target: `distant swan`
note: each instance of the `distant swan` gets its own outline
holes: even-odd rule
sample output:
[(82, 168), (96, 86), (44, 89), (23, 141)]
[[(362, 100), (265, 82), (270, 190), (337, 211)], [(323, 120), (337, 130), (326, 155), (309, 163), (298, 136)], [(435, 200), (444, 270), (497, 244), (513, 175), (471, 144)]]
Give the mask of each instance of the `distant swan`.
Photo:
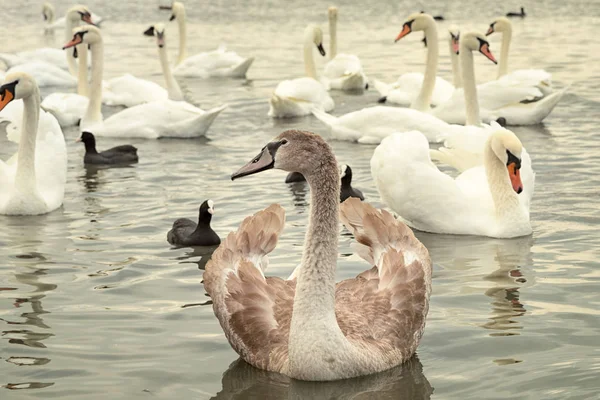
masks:
[(216, 50), (209, 52), (205, 52), (189, 57), (187, 56), (186, 43), (187, 36), (186, 29), (186, 15), (184, 6), (181, 2), (175, 1), (172, 5), (172, 14), (170, 20), (177, 20), (179, 31), (179, 54), (174, 73), (176, 76), (197, 77), (205, 78), (212, 77), (224, 77), (245, 78), (247, 72), (255, 58), (243, 58), (232, 51), (226, 51), (225, 47), (221, 46)]
[[(90, 102), (80, 125), (81, 129), (93, 132), (96, 136), (135, 137), (154, 139), (165, 137), (174, 137), (187, 138), (203, 136), (225, 106), (218, 107), (206, 112), (184, 101), (160, 100), (142, 104), (129, 108), (115, 114), (103, 121), (101, 109), (103, 57), (104, 47), (100, 30), (93, 26), (83, 26), (75, 29), (72, 40), (66, 44), (65, 49), (84, 43), (90, 46), (92, 61), (92, 67), (90, 89)], [(167, 59), (164, 35), (164, 26), (157, 24), (154, 30), (157, 37), (158, 50), (165, 77), (169, 80), (173, 79)]]
[[(274, 249), (285, 223), (285, 213), (281, 206), (274, 204), (243, 221), (237, 232), (229, 234), (214, 253), (204, 272), (204, 285), (213, 302), (213, 309), (233, 349), (248, 363), (258, 368), (283, 374), (299, 380), (326, 381), (356, 377), (386, 370), (407, 361), (413, 356), (422, 336), (429, 305), (432, 265), (427, 249), (417, 240), (409, 228), (384, 210), (378, 210), (354, 197), (339, 205), (339, 175), (335, 157), (329, 145), (319, 135), (298, 131), (286, 131), (265, 146), (259, 155), (233, 175), (233, 179), (274, 168), (303, 173), (310, 185), (311, 207), (302, 260), (292, 279), (286, 280), (276, 277), (265, 277), (269, 253)], [(368, 262), (369, 269), (354, 278), (335, 283), (340, 217), (345, 226), (353, 233), (358, 243), (358, 254)]]

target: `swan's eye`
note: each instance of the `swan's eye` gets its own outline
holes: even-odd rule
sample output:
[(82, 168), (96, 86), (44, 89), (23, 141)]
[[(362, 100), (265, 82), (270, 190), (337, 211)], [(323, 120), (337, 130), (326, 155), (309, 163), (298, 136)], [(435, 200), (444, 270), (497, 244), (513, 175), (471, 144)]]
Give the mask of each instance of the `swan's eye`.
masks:
[(288, 140), (287, 139), (283, 139), (280, 143), (283, 145), (287, 144), (288, 142)]

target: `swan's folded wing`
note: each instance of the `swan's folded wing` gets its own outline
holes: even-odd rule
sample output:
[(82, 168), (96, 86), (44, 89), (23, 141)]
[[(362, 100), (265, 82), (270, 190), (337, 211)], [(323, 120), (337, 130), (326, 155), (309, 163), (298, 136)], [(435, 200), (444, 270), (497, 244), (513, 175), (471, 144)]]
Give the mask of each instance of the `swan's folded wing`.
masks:
[(385, 210), (377, 210), (371, 206), (351, 197), (341, 205), (341, 219), (345, 226), (354, 234), (359, 245), (359, 254), (375, 266), (355, 278), (340, 282), (336, 289), (336, 313), (340, 327), (348, 339), (362, 344), (398, 361), (407, 359), (413, 354), (421, 338), (429, 305), (432, 266), (428, 251), (416, 238), (411, 230)]
[(288, 340), (295, 288), (295, 281), (288, 281), (275, 277), (264, 278), (264, 272), (268, 263), (267, 254), (274, 249), (285, 223), (285, 213), (279, 205), (272, 205), (266, 209), (244, 220), (237, 232), (229, 234), (212, 256), (206, 267), (204, 278), (205, 287), (213, 302), (213, 309), (231, 345), (244, 360), (259, 368), (278, 372), (287, 358)]

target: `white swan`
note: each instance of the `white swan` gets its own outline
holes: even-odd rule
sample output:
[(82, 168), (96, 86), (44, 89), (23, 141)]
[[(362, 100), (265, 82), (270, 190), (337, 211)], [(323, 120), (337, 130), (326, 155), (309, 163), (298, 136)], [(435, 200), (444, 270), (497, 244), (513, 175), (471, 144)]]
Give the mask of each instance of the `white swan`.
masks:
[(436, 105), (443, 103), (452, 95), (454, 88), (452, 84), (437, 76), (439, 52), (437, 26), (434, 19), (429, 14), (421, 13), (416, 13), (409, 16), (407, 20), (403, 25), (403, 29), (396, 38), (396, 42), (413, 31), (423, 30), (427, 47), (427, 56), (425, 74), (417, 73), (409, 73), (401, 75), (396, 82), (388, 85), (375, 79), (374, 83), (376, 90), (383, 96), (380, 102), (388, 102), (410, 107), (417, 110), (426, 112), (430, 110), (430, 104)]
[[(101, 110), (101, 97), (104, 48), (101, 33), (99, 29), (91, 25), (75, 28), (73, 38), (64, 48), (69, 48), (82, 43), (89, 45), (92, 58), (92, 73), (90, 87), (90, 101), (86, 112), (81, 121), (81, 130), (91, 131), (95, 136), (136, 137), (154, 139), (164, 137), (175, 137), (186, 138), (203, 136), (218, 115), (226, 106), (217, 107), (206, 112), (183, 101), (161, 100), (138, 105), (124, 110), (113, 115), (103, 121)], [(166, 78), (176, 84), (169, 68), (164, 40), (164, 26), (155, 26), (154, 30), (157, 36), (157, 46), (164, 74)]]
[(520, 82), (521, 85), (526, 86), (534, 85), (540, 89), (544, 95), (548, 95), (553, 92), (552, 85), (552, 78), (551, 74), (541, 69), (521, 69), (508, 73), (508, 59), (509, 51), (512, 35), (512, 24), (508, 18), (504, 17), (500, 17), (490, 24), (486, 36), (488, 36), (495, 32), (502, 33), (502, 39), (501, 50), (498, 69), (498, 79), (505, 77), (510, 77), (510, 81)]
[(174, 74), (178, 76), (195, 77), (205, 78), (212, 77), (224, 77), (245, 78), (248, 70), (255, 58), (243, 58), (232, 51), (226, 51), (225, 47), (221, 46), (214, 51), (201, 53), (187, 58), (186, 41), (187, 37), (186, 30), (186, 14), (184, 6), (181, 2), (174, 1), (172, 5), (172, 15), (170, 20), (177, 20), (179, 31), (179, 54)]
[(327, 92), (327, 88), (323, 84), (317, 80), (317, 75), (313, 55), (313, 46), (316, 46), (322, 56), (325, 56), (325, 51), (322, 45), (322, 30), (317, 26), (312, 24), (307, 26), (304, 32), (304, 42), (303, 46), (304, 62), (306, 77), (293, 79), (280, 82), (274, 91), (269, 101), (270, 107), (268, 116), (279, 118), (291, 117), (309, 115), (313, 109), (324, 111), (332, 111), (335, 105), (333, 100)]
[(429, 146), (424, 136), (417, 131), (394, 134), (386, 138), (376, 149), (371, 160), (371, 172), (382, 200), (410, 226), (423, 231), (435, 233), (476, 235), (500, 238), (509, 238), (527, 235), (532, 232), (529, 216), (529, 206), (533, 191), (533, 172), (528, 173), (528, 180), (521, 181), (520, 172), (521, 166), (531, 169), (530, 159), (522, 153), (522, 145), (513, 133), (504, 129), (499, 129), (489, 136), (484, 147), (484, 164), (468, 169), (455, 179), (439, 171), (430, 159)]
[[(168, 78), (164, 72), (171, 69), (166, 64), (163, 68), (163, 74), (165, 77), (167, 90), (156, 83), (148, 80), (137, 78), (129, 74), (103, 81), (103, 103), (112, 106), (121, 105), (128, 107), (159, 100), (164, 100), (168, 99), (176, 101), (183, 101), (184, 97), (179, 86), (170, 73)], [(159, 43), (159, 47), (164, 47), (164, 31), (157, 36)], [(143, 33), (147, 36), (155, 36), (154, 27), (151, 27)], [(166, 57), (161, 57), (161, 63), (166, 62)]]
[[(0, 87), (1, 98), (0, 111), (7, 110), (9, 114), (8, 119), (13, 122), (9, 127), (9, 140), (19, 143), (18, 152), (6, 162), (0, 161), (0, 214), (11, 215), (35, 215), (47, 213), (59, 207), (63, 201), (66, 178), (67, 160), (66, 146), (62, 132), (55, 118), (39, 109), (40, 92), (37, 85), (32, 77), (24, 73), (16, 72), (7, 75), (5, 84)], [(8, 111), (7, 106), (12, 100), (23, 99), (23, 105)], [(22, 122), (17, 119), (18, 113), (22, 116)]]
[[(248, 363), (258, 368), (283, 374), (298, 380), (329, 381), (371, 374), (388, 369), (409, 360), (415, 352), (422, 336), (428, 311), (431, 286), (432, 263), (426, 248), (417, 240), (411, 230), (385, 210), (379, 210), (352, 197), (339, 206), (340, 181), (336, 160), (330, 146), (319, 136), (308, 132), (286, 131), (265, 146), (259, 155), (233, 175), (233, 179), (273, 168), (299, 172), (305, 176), (310, 187), (311, 199), (310, 214), (302, 259), (294, 279), (285, 280), (277, 277), (265, 277), (269, 253), (274, 249), (285, 223), (285, 213), (281, 206), (274, 204), (243, 221), (237, 232), (229, 234), (214, 253), (206, 268), (203, 278), (205, 287), (213, 302), (213, 309), (231, 346)], [(353, 233), (358, 243), (358, 254), (368, 262), (369, 269), (353, 279), (335, 283), (340, 217), (345, 226)]]
[(330, 47), (329, 57), (330, 61), (326, 63), (323, 75), (321, 79), (325, 86), (332, 89), (349, 90), (361, 90), (368, 87), (368, 79), (364, 73), (362, 67), (360, 60), (356, 55), (344, 54), (337, 54), (337, 23), (338, 11), (336, 7), (329, 7), (328, 11), (329, 23)]
[[(77, 69), (76, 60), (73, 56), (74, 50), (66, 52), (59, 49), (46, 47), (38, 49), (20, 52), (14, 54), (8, 53), (0, 53), (0, 60), (4, 62), (8, 68), (24, 64), (35, 63), (24, 69), (14, 69), (32, 75), (36, 80), (39, 87), (46, 86), (55, 86), (57, 80), (64, 80), (67, 78), (56, 77), (53, 83), (46, 84), (47, 80), (46, 76), (51, 76), (58, 69), (69, 70), (73, 76), (77, 76)], [(67, 40), (70, 38), (73, 27), (79, 26), (82, 21), (86, 23), (93, 24), (91, 14), (85, 6), (77, 5), (68, 10), (64, 19), (66, 31)], [(57, 71), (58, 75), (62, 75), (62, 71)], [(71, 82), (76, 82), (73, 78)]]
[[(486, 122), (502, 117), (508, 125), (527, 125), (539, 123), (548, 116), (561, 99), (567, 89), (545, 96), (533, 83), (528, 86), (508, 75), (496, 80), (476, 85), (475, 80), (472, 51), (480, 51), (492, 61), (497, 62), (489, 50), (489, 44), (483, 35), (471, 33), (463, 52), (463, 45), (467, 37), (465, 35), (460, 41), (460, 66), (463, 88), (456, 89), (449, 100), (432, 110), (433, 115), (449, 123), (473, 125), (480, 124), (482, 120)], [(453, 62), (453, 68), (459, 65)]]

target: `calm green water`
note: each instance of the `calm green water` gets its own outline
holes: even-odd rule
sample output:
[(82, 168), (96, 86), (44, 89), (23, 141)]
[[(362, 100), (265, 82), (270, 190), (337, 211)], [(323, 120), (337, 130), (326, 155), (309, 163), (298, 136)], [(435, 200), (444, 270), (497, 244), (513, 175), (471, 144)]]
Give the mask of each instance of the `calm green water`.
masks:
[[(199, 204), (208, 197), (215, 201), (214, 229), (223, 237), (247, 216), (277, 201), (287, 210), (288, 223), (271, 261), (270, 274), (288, 276), (300, 258), (308, 208), (307, 188), (284, 185), (284, 172), (270, 172), (231, 183), (229, 175), (255, 155), (270, 138), (287, 128), (302, 128), (325, 134), (323, 126), (312, 117), (277, 122), (266, 117), (269, 95), (279, 80), (302, 75), (301, 44), (303, 27), (310, 22), (325, 23), (328, 2), (243, 1), (188, 2), (190, 55), (225, 43), (240, 54), (256, 56), (247, 81), (180, 81), (189, 97), (205, 109), (224, 103), (229, 104), (203, 140), (127, 140), (99, 139), (99, 149), (130, 142), (139, 148), (140, 164), (130, 168), (91, 170), (82, 166), (83, 147), (73, 143), (79, 132), (65, 129), (69, 152), (68, 180), (63, 208), (45, 216), (0, 218), (0, 399), (138, 399), (247, 399), (377, 399), (595, 399), (600, 391), (600, 252), (598, 111), (600, 107), (600, 46), (595, 38), (600, 12), (597, 1), (522, 2), (531, 16), (515, 23), (510, 68), (542, 67), (553, 73), (556, 87), (573, 86), (543, 126), (514, 129), (532, 156), (538, 178), (532, 207), (533, 237), (510, 240), (419, 234), (434, 259), (433, 293), (426, 331), (414, 362), (372, 377), (324, 384), (295, 382), (235, 362), (237, 357), (228, 344), (210, 306), (198, 305), (208, 301), (200, 279), (208, 254), (190, 249), (173, 249), (166, 243), (166, 232), (177, 217), (195, 217)], [(420, 3), (389, 1), (373, 4), (352, 0), (339, 7), (339, 50), (360, 55), (367, 75), (390, 82), (403, 72), (421, 70), (425, 53), (417, 36), (392, 44), (405, 16), (426, 7)], [(89, 1), (93, 11), (105, 16), (106, 78), (128, 72), (163, 84), (154, 44), (141, 34), (148, 24), (169, 18), (154, 1), (112, 2)], [(63, 34), (58, 31), (54, 40), (41, 37), (39, 2), (0, 0), (4, 16), (0, 29), (2, 52), (61, 44)], [(461, 27), (485, 30), (494, 17), (522, 3), (452, 2), (437, 0), (425, 6), (433, 13), (441, 13)], [(373, 204), (382, 206), (368, 171), (373, 147), (341, 142), (331, 142), (340, 161), (352, 165), (356, 184)], [(349, 278), (369, 267), (350, 251), (351, 237), (341, 237), (338, 278)], [(378, 95), (372, 90), (360, 96), (333, 92), (337, 116), (375, 103)], [(482, 82), (495, 76), (495, 67), (476, 57), (478, 79)], [(442, 45), (441, 75), (450, 79), (448, 57)], [(1, 136), (0, 155), (4, 159), (15, 151)], [(168, 43), (174, 56), (175, 25), (169, 25)], [(62, 0), (56, 4), (58, 15), (71, 3)], [(499, 37), (491, 37), (492, 51), (499, 52)], [(104, 116), (120, 110), (105, 107)]]

